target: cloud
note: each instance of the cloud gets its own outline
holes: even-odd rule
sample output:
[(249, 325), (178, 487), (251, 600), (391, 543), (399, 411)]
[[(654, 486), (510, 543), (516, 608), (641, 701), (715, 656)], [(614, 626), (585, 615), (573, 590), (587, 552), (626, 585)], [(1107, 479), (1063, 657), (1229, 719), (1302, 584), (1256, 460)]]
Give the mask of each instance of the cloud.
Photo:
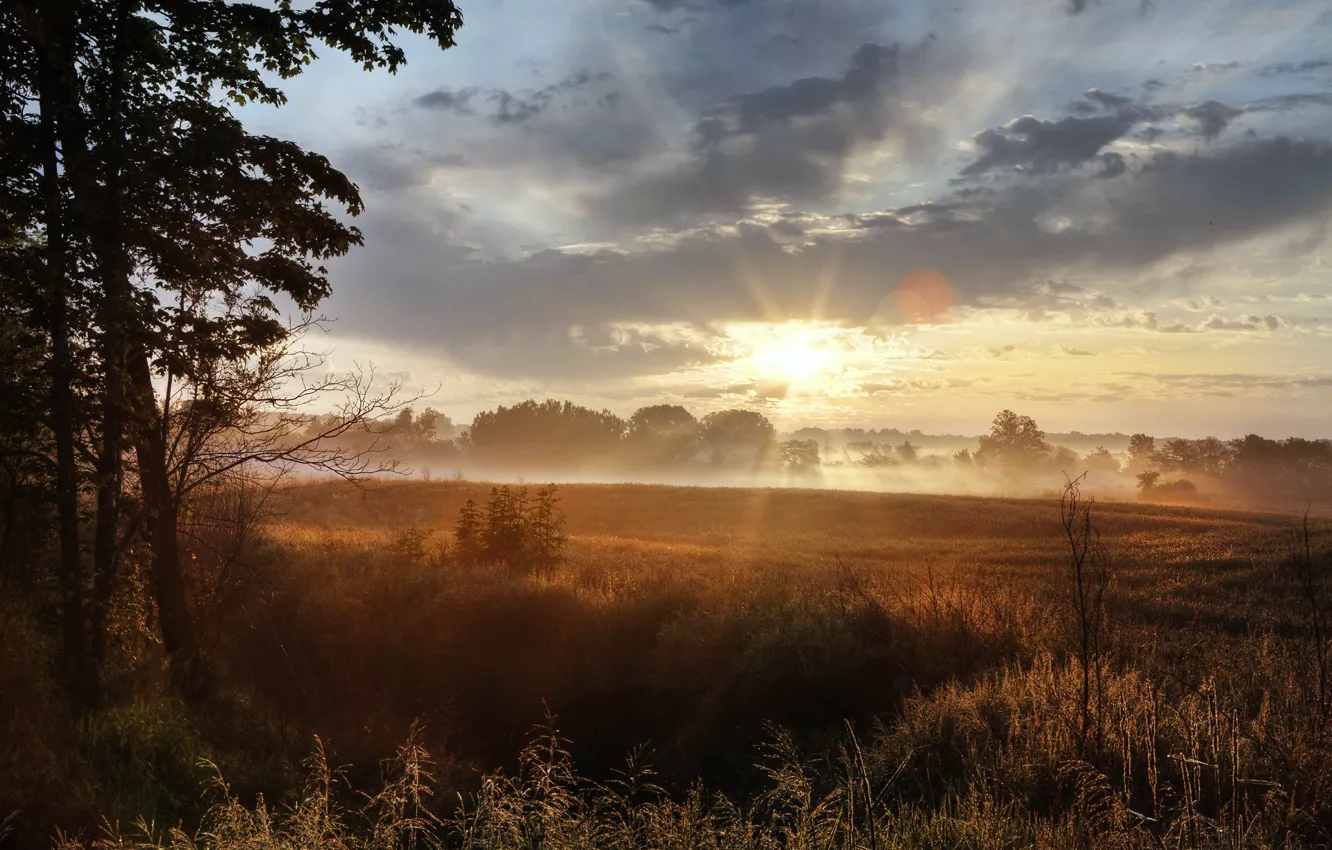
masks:
[[(998, 128), (988, 129), (976, 134), (972, 141), (980, 156), (962, 170), (962, 176), (975, 176), (995, 169), (1011, 169), (1038, 174), (1048, 174), (1063, 168), (1082, 165), (1096, 158), (1103, 148), (1126, 135), (1132, 127), (1151, 116), (1145, 109), (1134, 107), (1121, 107), (1114, 114), (1091, 117), (1066, 117), (1053, 121), (1040, 120), (1030, 114), (1014, 120)], [(1113, 153), (1105, 161), (1107, 176), (1118, 176), (1125, 168), (1123, 157)]]
[[(870, 214), (826, 215), (806, 213), (786, 219), (742, 221), (732, 226), (661, 232), (660, 238), (637, 250), (540, 251), (516, 260), (486, 260), (440, 242), (432, 227), (370, 216), (363, 227), (370, 247), (340, 265), (335, 308), (349, 332), (444, 350), (470, 367), (500, 374), (553, 373), (574, 368), (601, 375), (646, 374), (708, 358), (704, 331), (696, 338), (628, 337), (609, 347), (592, 343), (597, 329), (677, 323), (697, 330), (727, 322), (809, 317), (818, 309), (829, 320), (888, 329), (898, 323), (893, 297), (898, 281), (912, 269), (934, 268), (950, 279), (958, 305), (1012, 304), (1040, 309), (1073, 309), (1063, 300), (1078, 296), (1081, 310), (1107, 310), (1116, 304), (1108, 292), (1075, 293), (1055, 280), (1084, 278), (1132, 280), (1166, 258), (1203, 253), (1332, 213), (1332, 144), (1280, 138), (1192, 152), (1162, 151), (1144, 161), (1132, 175), (1087, 195), (1088, 177), (1069, 173), (1048, 174), (986, 193), (960, 191), (933, 204), (914, 204)], [(1174, 328), (1149, 313), (1116, 315), (1115, 323), (1170, 332)], [(799, 221), (805, 240), (797, 244), (772, 231), (784, 220)], [(369, 281), (394, 281), (391, 300)], [(582, 341), (569, 338), (568, 327), (590, 328)], [(1259, 316), (1244, 327), (1262, 330), (1270, 320)]]
[(414, 99), (413, 104), (423, 109), (446, 111), (462, 115), (471, 115), (475, 114), (472, 104), (483, 93), (479, 87), (469, 87), (458, 90), (443, 88), (429, 92)]
[(1201, 327), (1207, 330), (1238, 331), (1256, 331), (1263, 330), (1274, 331), (1282, 327), (1285, 323), (1279, 318), (1270, 314), (1261, 316), (1255, 315), (1244, 316), (1237, 319), (1228, 319), (1215, 315), (1209, 318)]
[(893, 97), (899, 86), (902, 66), (927, 48), (904, 51), (893, 45), (866, 43), (855, 51), (845, 72), (837, 77), (812, 76), (732, 97), (708, 109), (693, 126), (688, 151), (667, 166), (656, 168), (587, 198), (589, 210), (603, 219), (644, 223), (677, 221), (688, 215), (743, 212), (759, 199), (778, 197), (801, 202), (828, 199), (839, 191), (850, 156), (895, 131), (911, 136), (929, 132), (916, 116)]
[(484, 89), (476, 86), (460, 89), (440, 88), (415, 98), (412, 103), (420, 109), (451, 112), (463, 116), (476, 115), (479, 102), (489, 102), (493, 108), (487, 119), (496, 124), (519, 124), (539, 115), (551, 106), (559, 95), (580, 90), (592, 83), (609, 81), (612, 77), (608, 72), (592, 73), (586, 70), (579, 70), (558, 81), (539, 88), (515, 93), (505, 89)]
[(1065, 345), (1061, 345), (1060, 349), (1062, 353), (1068, 356), (1081, 357), (1095, 356), (1093, 352), (1079, 349)]
[(1308, 74), (1332, 68), (1332, 57), (1306, 60), (1298, 63), (1284, 62), (1276, 63), (1266, 66), (1261, 73), (1266, 76)]
[(1244, 114), (1244, 110), (1226, 105), (1215, 100), (1209, 100), (1201, 104), (1183, 109), (1181, 114), (1198, 122), (1205, 138), (1211, 140), (1216, 138), (1234, 118)]

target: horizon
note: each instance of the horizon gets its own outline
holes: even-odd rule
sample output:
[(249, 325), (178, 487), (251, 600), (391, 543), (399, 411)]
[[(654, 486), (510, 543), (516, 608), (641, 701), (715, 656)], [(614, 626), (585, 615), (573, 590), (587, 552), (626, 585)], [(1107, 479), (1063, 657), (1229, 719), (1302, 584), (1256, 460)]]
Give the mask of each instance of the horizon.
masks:
[(435, 52), (421, 36), (403, 39), (410, 63), (396, 75), (363, 72), (345, 56), (325, 57), (287, 84), (289, 106), (241, 108), (244, 123), (324, 153), (362, 187), (366, 244), (331, 265), (330, 369), (371, 361), (410, 387), (440, 388), (428, 402), (453, 417), (530, 397), (565, 397), (626, 414), (642, 404), (677, 403), (699, 410), (755, 408), (779, 423), (976, 433), (1003, 407), (1030, 414), (1048, 430), (1324, 437), (1332, 374), (1326, 363), (1331, 265), (1326, 228), (1332, 204), (1332, 15), (1319, 4), (1025, 2), (998, 8), (975, 1), (895, 5), (799, 0), (777, 7), (758, 2), (588, 2), (566, 10), (521, 0), (467, 10), (456, 48)]

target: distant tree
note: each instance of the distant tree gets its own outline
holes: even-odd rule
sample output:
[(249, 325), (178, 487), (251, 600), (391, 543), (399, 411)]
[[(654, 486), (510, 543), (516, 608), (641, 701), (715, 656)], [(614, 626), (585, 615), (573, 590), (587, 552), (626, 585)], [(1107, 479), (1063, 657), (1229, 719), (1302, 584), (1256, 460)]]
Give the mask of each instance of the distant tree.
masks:
[(1141, 493), (1145, 495), (1155, 489), (1161, 477), (1161, 472), (1152, 470), (1139, 473), (1135, 476), (1138, 483), (1138, 487)]
[(953, 453), (952, 457), (954, 464), (960, 467), (972, 468), (975, 464), (973, 456), (969, 450), (964, 448)]
[(387, 431), (388, 448), (420, 457), (439, 459), (456, 455), (458, 450), (454, 442), (449, 438), (454, 428), (448, 417), (428, 407), (417, 416), (409, 405), (399, 411)]
[(856, 465), (871, 468), (897, 465), (899, 462), (891, 451), (887, 451), (877, 443), (869, 442), (856, 443), (856, 450), (860, 452), (860, 457), (855, 461)]
[(528, 400), (508, 407), (501, 405), (496, 410), (477, 413), (470, 428), (470, 444), (474, 451), (511, 460), (533, 461), (544, 460), (577, 460), (606, 456), (617, 450), (626, 430), (626, 422), (607, 410), (597, 411), (565, 401), (549, 400), (542, 402)]
[(904, 442), (896, 448), (896, 453), (901, 461), (908, 464), (917, 462), (918, 458), (918, 451), (917, 447), (912, 445), (909, 440)]
[(1177, 438), (1168, 440), (1154, 453), (1153, 458), (1159, 468), (1166, 470), (1206, 474), (1215, 476), (1223, 473), (1232, 455), (1232, 447), (1214, 436), (1194, 440)]
[(795, 473), (808, 473), (817, 470), (821, 463), (820, 458), (819, 445), (816, 441), (812, 440), (789, 440), (781, 442), (778, 447), (778, 458), (783, 469)]
[(628, 433), (630, 437), (645, 436), (673, 436), (683, 434), (693, 434), (697, 429), (699, 424), (697, 418), (682, 405), (660, 404), (638, 408), (628, 421)]
[(1128, 470), (1136, 473), (1146, 471), (1151, 468), (1155, 461), (1155, 439), (1149, 435), (1138, 433), (1131, 436), (1127, 452), (1128, 458)]
[(1031, 417), (1019, 415), (1009, 410), (1003, 410), (995, 417), (989, 434), (981, 437), (975, 457), (978, 464), (1003, 466), (1015, 468), (1033, 468), (1050, 455), (1051, 448), (1044, 435)]
[(1195, 497), (1198, 492), (1196, 485), (1192, 482), (1186, 479), (1180, 479), (1163, 484), (1158, 485), (1156, 489), (1156, 493), (1170, 497), (1179, 498), (1186, 498)]
[(700, 422), (700, 439), (716, 452), (721, 452), (726, 460), (738, 458), (756, 460), (762, 457), (775, 438), (776, 430), (767, 418), (758, 412), (736, 409), (729, 409), (707, 414)]
[(483, 558), (485, 551), (484, 527), (480, 510), (473, 499), (469, 499), (460, 510), (455, 528), (455, 555), (462, 563), (475, 564)]
[(1120, 465), (1111, 452), (1103, 446), (1099, 446), (1093, 451), (1088, 453), (1084, 458), (1085, 466), (1089, 472), (1116, 474), (1120, 472)]
[(685, 408), (678, 405), (661, 404), (639, 408), (628, 421), (627, 441), (640, 459), (655, 462), (676, 462), (686, 460), (694, 454), (700, 426), (697, 419)]
[(1065, 446), (1060, 445), (1053, 448), (1050, 458), (1050, 465), (1059, 470), (1070, 473), (1082, 466), (1082, 459), (1076, 452)]
[(425, 442), (432, 442), (451, 439), (455, 433), (455, 425), (447, 415), (427, 406), (416, 419), (416, 431), (420, 439)]

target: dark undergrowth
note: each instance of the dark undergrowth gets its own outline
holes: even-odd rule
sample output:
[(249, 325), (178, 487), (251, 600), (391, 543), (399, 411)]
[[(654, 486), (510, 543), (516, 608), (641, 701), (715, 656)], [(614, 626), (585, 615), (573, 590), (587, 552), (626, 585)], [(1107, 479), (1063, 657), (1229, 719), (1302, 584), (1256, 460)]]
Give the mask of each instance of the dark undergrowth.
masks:
[[(845, 527), (826, 516), (816, 530), (800, 525), (826, 493), (768, 498), (756, 532), (743, 495), (694, 491), (714, 502), (695, 537), (674, 520), (653, 521), (664, 488), (647, 488), (636, 506), (632, 487), (569, 492), (572, 541), (567, 561), (542, 576), (453, 561), (441, 521), (415, 515), (413, 488), (391, 492), (399, 522), (305, 522), (294, 509), (254, 543), (228, 591), (198, 597), (201, 620), (211, 623), (212, 698), (190, 707), (167, 695), (148, 610), (119, 624), (112, 705), (74, 721), (50, 678), (53, 650), (41, 609), (6, 601), (0, 628), (0, 810), (6, 846), (271, 847), (839, 847), (1312, 847), (1327, 842), (1332, 820), (1332, 697), (1326, 677), (1328, 643), (1315, 638), (1324, 603), (1328, 539), (1313, 529), (1306, 550), (1275, 519), (1113, 505), (1096, 515), (1115, 567), (1106, 593), (1106, 634), (1091, 666), (1082, 664), (1057, 503), (934, 499), (925, 508), (867, 495), (849, 502)], [(439, 485), (427, 498), (463, 499), (463, 486)], [(587, 534), (587, 514), (624, 535)], [(289, 505), (316, 505), (317, 488), (297, 493)]]

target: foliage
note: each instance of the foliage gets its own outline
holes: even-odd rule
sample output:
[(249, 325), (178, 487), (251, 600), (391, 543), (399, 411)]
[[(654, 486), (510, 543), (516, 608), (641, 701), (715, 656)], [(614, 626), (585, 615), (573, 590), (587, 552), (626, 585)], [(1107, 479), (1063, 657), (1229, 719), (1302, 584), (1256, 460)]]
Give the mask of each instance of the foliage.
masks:
[(614, 451), (627, 429), (626, 423), (608, 410), (596, 411), (565, 401), (552, 400), (541, 402), (529, 400), (510, 406), (500, 405), (495, 411), (484, 411), (476, 415), (469, 430), (471, 446), (480, 454), (503, 455), (507, 459), (546, 460), (569, 460)]
[(790, 472), (805, 473), (815, 470), (820, 466), (819, 444), (813, 440), (787, 440), (778, 444), (778, 458), (782, 468)]
[(459, 511), (454, 533), (455, 541), (454, 553), (456, 558), (464, 563), (471, 564), (479, 562), (485, 555), (484, 529), (485, 525), (480, 509), (474, 500), (468, 499)]
[(1103, 446), (1099, 446), (1093, 451), (1088, 453), (1083, 459), (1088, 471), (1093, 473), (1118, 474), (1121, 470), (1119, 462), (1110, 451)]
[(707, 414), (701, 421), (699, 436), (703, 443), (720, 453), (725, 460), (760, 460), (776, 438), (776, 430), (766, 417), (755, 411), (728, 409)]
[(560, 508), (557, 488), (552, 484), (537, 491), (534, 499), (529, 500), (526, 487), (513, 488), (507, 485), (492, 487), (483, 513), (470, 498), (460, 510), (455, 532), (455, 550), (458, 558), (465, 563), (501, 563), (523, 571), (549, 571), (562, 560), (567, 537), (564, 532), (565, 518)]
[(981, 437), (975, 456), (977, 464), (1021, 469), (1034, 467), (1050, 455), (1051, 448), (1044, 435), (1031, 417), (1018, 415), (1009, 410), (1005, 410), (996, 415), (989, 434)]
[(680, 405), (659, 404), (640, 408), (629, 419), (626, 440), (638, 457), (649, 462), (662, 463), (677, 463), (690, 460), (697, 450), (699, 423), (692, 413)]

